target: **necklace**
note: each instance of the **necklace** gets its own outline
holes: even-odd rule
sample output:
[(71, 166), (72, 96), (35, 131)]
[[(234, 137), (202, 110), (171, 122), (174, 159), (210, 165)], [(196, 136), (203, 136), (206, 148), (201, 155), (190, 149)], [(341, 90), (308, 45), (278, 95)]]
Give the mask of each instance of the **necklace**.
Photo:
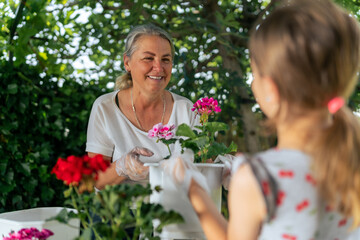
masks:
[[(137, 117), (136, 111), (135, 108), (133, 101), (133, 87), (131, 90), (131, 99), (132, 109), (134, 113), (135, 118), (138, 125), (142, 131), (145, 131), (141, 124), (140, 123)], [(165, 98), (163, 93), (162, 97), (163, 103), (163, 111), (161, 121), (161, 123), (163, 123), (166, 106), (166, 103)]]

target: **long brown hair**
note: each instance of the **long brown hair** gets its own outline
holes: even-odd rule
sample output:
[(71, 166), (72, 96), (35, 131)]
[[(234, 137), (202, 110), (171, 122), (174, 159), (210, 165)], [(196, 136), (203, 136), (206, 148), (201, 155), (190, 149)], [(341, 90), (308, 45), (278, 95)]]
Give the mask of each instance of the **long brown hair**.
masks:
[(258, 23), (251, 34), (250, 43), (251, 60), (255, 62), (261, 76), (270, 76), (278, 87), (280, 98), (287, 103), (287, 112), (291, 120), (308, 112), (318, 112), (326, 115), (324, 119), (331, 119), (329, 124), (324, 124), (315, 131), (305, 149), (313, 158), (313, 170), (317, 180), (317, 186), (320, 194), (326, 201), (347, 217), (352, 217), (355, 225), (360, 225), (360, 125), (359, 120), (347, 106), (343, 106), (340, 110), (333, 114), (327, 111), (327, 103), (335, 97), (349, 98), (357, 83), (360, 64), (360, 32), (358, 22), (345, 11), (329, 0), (296, 0), (288, 1), (277, 8), (263, 21)]

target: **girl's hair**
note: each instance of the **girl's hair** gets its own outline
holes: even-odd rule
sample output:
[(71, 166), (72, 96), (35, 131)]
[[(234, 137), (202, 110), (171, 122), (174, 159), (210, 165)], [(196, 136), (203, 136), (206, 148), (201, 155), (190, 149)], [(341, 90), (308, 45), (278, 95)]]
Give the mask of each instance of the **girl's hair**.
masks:
[[(137, 41), (143, 36), (158, 36), (168, 41), (170, 45), (172, 57), (174, 57), (175, 51), (175, 49), (170, 35), (164, 30), (152, 24), (147, 24), (143, 25), (139, 25), (135, 27), (130, 31), (125, 40), (125, 48), (124, 55), (125, 55), (131, 58), (132, 55), (135, 51), (137, 47)], [(127, 72), (116, 79), (115, 89), (119, 89), (120, 90), (128, 88), (132, 86), (132, 82), (131, 75), (129, 72)]]
[(360, 32), (358, 22), (352, 17), (329, 0), (289, 0), (277, 8), (263, 21), (256, 25), (251, 34), (250, 41), (250, 47), (251, 59), (258, 68), (260, 76), (270, 77), (278, 87), (280, 98), (288, 104), (279, 106), (285, 108), (289, 116), (288, 120), (316, 111), (324, 116), (324, 124), (312, 133), (305, 150), (313, 157), (313, 168), (317, 181), (317, 186), (322, 197), (332, 206), (346, 216), (353, 217), (354, 225), (360, 225), (360, 125), (359, 121), (348, 107), (344, 106), (332, 116), (327, 109), (327, 103), (335, 97), (349, 98), (357, 83), (360, 60)]

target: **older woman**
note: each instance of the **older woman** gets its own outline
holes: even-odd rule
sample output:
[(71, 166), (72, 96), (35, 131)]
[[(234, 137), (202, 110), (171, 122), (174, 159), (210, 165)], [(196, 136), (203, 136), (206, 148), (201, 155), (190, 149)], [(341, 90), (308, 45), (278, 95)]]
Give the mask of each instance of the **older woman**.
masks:
[[(93, 156), (97, 154), (102, 154), (104, 158), (112, 161), (111, 167), (105, 172), (100, 175), (95, 188), (101, 189), (108, 184), (118, 184), (124, 182), (147, 182), (148, 174), (148, 168), (143, 166), (143, 162), (156, 162), (168, 155), (168, 149), (164, 144), (156, 143), (156, 139), (150, 139), (147, 132), (157, 123), (180, 125), (182, 122), (193, 126), (199, 122), (191, 110), (192, 104), (188, 99), (165, 90), (170, 80), (174, 53), (174, 47), (169, 34), (160, 28), (151, 24), (136, 26), (128, 35), (126, 39), (125, 52), (123, 58), (125, 68), (127, 73), (117, 79), (116, 91), (102, 95), (93, 104), (88, 126), (86, 150), (89, 156)], [(177, 146), (171, 145), (172, 152), (181, 150)]]

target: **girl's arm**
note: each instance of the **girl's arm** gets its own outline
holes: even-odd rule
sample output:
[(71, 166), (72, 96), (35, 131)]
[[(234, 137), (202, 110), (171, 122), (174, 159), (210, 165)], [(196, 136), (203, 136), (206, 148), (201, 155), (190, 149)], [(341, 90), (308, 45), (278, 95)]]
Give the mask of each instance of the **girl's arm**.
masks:
[(247, 164), (243, 164), (234, 175), (231, 180), (228, 197), (229, 213), (228, 235), (228, 239), (245, 240), (257, 240), (260, 232), (261, 225), (266, 216), (266, 205), (257, 181), (254, 176), (250, 166)]
[(266, 215), (266, 206), (261, 193), (259, 186), (248, 165), (242, 165), (233, 177), (230, 184), (228, 204), (229, 202), (229, 212), (230, 218), (228, 224), (224, 217), (218, 211), (212, 200), (205, 190), (196, 183), (196, 181), (192, 180), (189, 190), (189, 198), (199, 219), (204, 232), (208, 240), (230, 239), (243, 240), (254, 240), (258, 237), (261, 224)]
[(225, 218), (219, 212), (210, 196), (200, 185), (198, 185), (196, 181), (192, 180), (189, 190), (189, 198), (192, 205), (199, 218), (202, 228), (208, 240), (219, 240), (226, 239), (227, 222)]

